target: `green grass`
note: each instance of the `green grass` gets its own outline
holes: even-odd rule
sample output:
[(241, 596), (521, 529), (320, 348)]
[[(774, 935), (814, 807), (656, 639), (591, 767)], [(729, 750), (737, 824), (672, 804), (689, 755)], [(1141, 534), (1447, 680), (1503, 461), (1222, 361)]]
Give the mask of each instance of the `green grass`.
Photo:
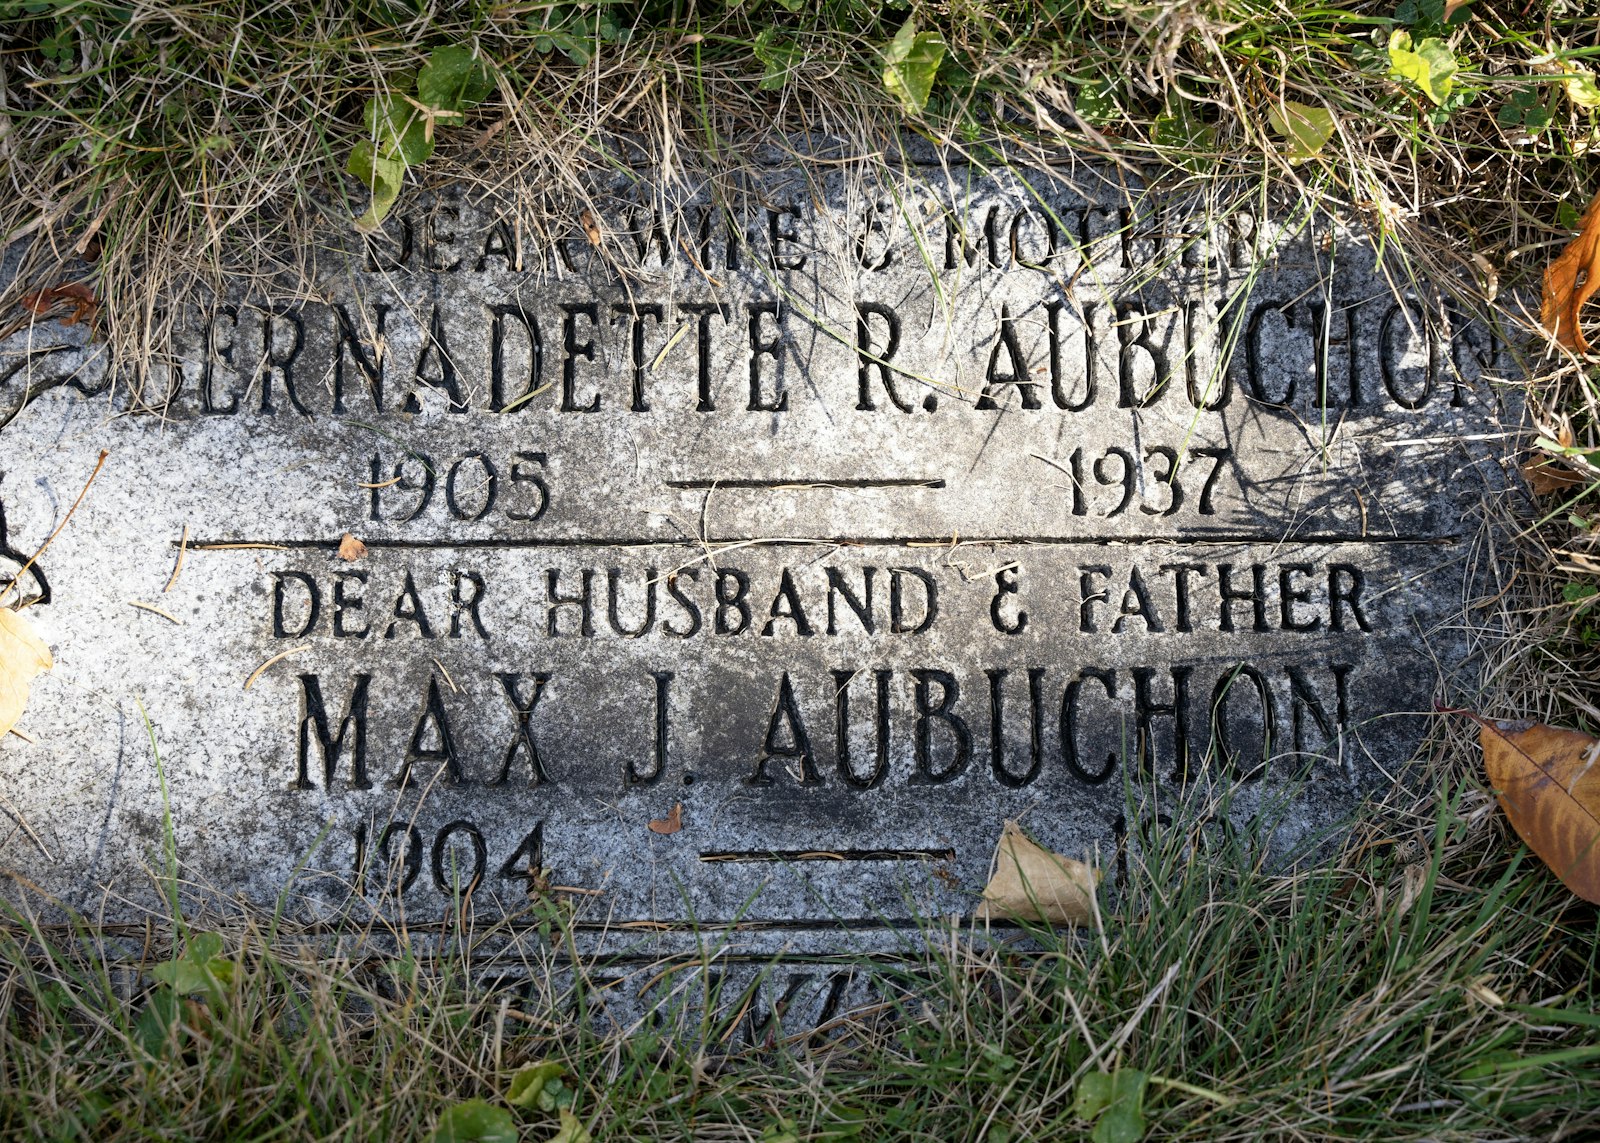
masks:
[[(473, 1097), (502, 1106), (512, 1075), (533, 1061), (559, 1062), (576, 1112), (596, 1139), (1044, 1140), (1082, 1137), (1088, 1126), (1072, 1109), (1078, 1081), (1090, 1072), (1137, 1069), (1152, 1077), (1145, 1102), (1149, 1139), (1583, 1139), (1600, 1129), (1600, 1010), (1593, 992), (1598, 917), (1506, 838), (1486, 795), (1474, 784), (1446, 789), (1431, 827), (1360, 833), (1339, 862), (1288, 877), (1260, 872), (1245, 852), (1191, 850), (1183, 834), (1129, 861), (1126, 883), (1102, 894), (1102, 931), (930, 930), (925, 960), (858, 963), (876, 976), (876, 1000), (839, 1013), (821, 1030), (768, 1026), (758, 1048), (740, 1047), (734, 1034), (749, 996), (710, 989), (694, 958), (641, 971), (671, 980), (663, 1019), (682, 1028), (677, 1038), (574, 1018), (584, 1006), (599, 1012), (604, 963), (565, 964), (561, 910), (543, 938), (530, 928), (488, 977), (463, 942), (431, 957), (360, 945), (333, 956), (312, 937), (279, 930), (264, 915), (227, 923), (209, 970), (175, 978), (161, 928), (143, 941), (14, 923), (0, 942), (0, 1132), (53, 1139), (379, 1139), (426, 1136), (445, 1109)], [(518, 1111), (528, 1140), (554, 1134), (553, 1114)], [(520, 992), (490, 985), (514, 966), (531, 983)]]
[[(440, 120), (437, 155), (405, 176), (410, 188), (452, 174), (537, 188), (553, 213), (582, 193), (582, 171), (599, 161), (607, 132), (632, 131), (653, 152), (713, 166), (730, 160), (729, 140), (752, 132), (821, 129), (876, 149), (890, 132), (909, 129), (966, 149), (1003, 139), (1027, 153), (1066, 144), (1195, 177), (1242, 175), (1287, 184), (1371, 222), (1421, 260), (1491, 273), (1506, 286), (1533, 280), (1589, 195), (1584, 157), (1596, 142), (1596, 110), (1568, 95), (1568, 83), (1600, 65), (1592, 5), (1473, 0), (1445, 25), (1442, 0), (1385, 0), (1326, 6), (1302, 0), (1005, 0), (888, 6), (845, 0), (810, 5), (789, 0), (477, 3), (439, 8), (376, 0), (337, 5), (9, 0), (0, 4), (0, 54), (6, 77), (4, 162), (11, 191), (0, 205), (0, 235), (48, 235), (37, 255), (97, 284), (111, 335), (137, 351), (165, 293), (232, 268), (298, 222), (315, 191), (346, 201), (354, 218), (366, 207), (366, 190), (343, 172), (352, 150), (373, 135), (361, 112), (371, 95), (410, 91), (414, 75), (437, 47), (465, 47), (494, 67), (495, 91), (463, 118)], [(945, 45), (925, 107), (911, 115), (884, 83), (885, 49), (908, 22)], [(1396, 30), (1446, 43), (1458, 66), (1443, 106), (1393, 73), (1387, 38)], [(1332, 135), (1308, 162), (1290, 164), (1288, 139), (1270, 124), (1288, 101), (1331, 115)]]
[[(572, 1020), (601, 964), (551, 973), (561, 930), (516, 945), (535, 983), (526, 1004), (484, 987), (462, 954), (407, 957), (377, 943), (338, 954), (259, 915), (220, 923), (228, 968), (181, 998), (150, 973), (183, 950), (183, 922), (169, 917), (142, 939), (57, 928), (14, 914), (0, 936), (0, 1132), (58, 1139), (404, 1138), (428, 1134), (445, 1108), (472, 1097), (499, 1102), (519, 1066), (558, 1059), (595, 1139), (1053, 1141), (1087, 1134), (1072, 1105), (1080, 1078), (1101, 1068), (1148, 1072), (1148, 1139), (1583, 1139), (1600, 1131), (1600, 1012), (1595, 999), (1597, 920), (1510, 838), (1477, 779), (1472, 743), (1441, 737), (1424, 758), (1445, 791), (1404, 818), (1373, 815), (1338, 862), (1293, 876), (1269, 876), (1240, 853), (1136, 855), (1098, 933), (1035, 933), (1033, 952), (978, 934), (935, 931), (926, 962), (868, 965), (886, 978), (884, 1003), (758, 1051), (731, 1048), (738, 996), (683, 1016), (704, 1033), (673, 1045)], [(1581, 67), (1600, 72), (1600, 26), (1592, 4), (1475, 0), (1449, 29), (1429, 3), (1233, 0), (867, 4), (863, 0), (506, 4), (431, 8), (367, 0), (333, 5), (0, 2), (2, 236), (34, 239), (0, 303), (7, 324), (22, 293), (65, 279), (90, 283), (101, 300), (100, 331), (135, 370), (162, 346), (162, 325), (186, 291), (257, 265), (332, 201), (353, 221), (368, 195), (344, 170), (372, 95), (406, 89), (434, 48), (466, 45), (495, 66), (496, 92), (439, 131), (437, 154), (407, 173), (403, 196), (443, 177), (501, 182), (567, 224), (612, 131), (632, 132), (654, 154), (715, 171), (739, 160), (730, 139), (804, 129), (830, 132), (872, 149), (906, 130), (979, 154), (1002, 141), (1019, 157), (1067, 144), (1180, 181), (1292, 188), (1377, 229), (1404, 265), (1483, 297), (1531, 288), (1595, 190), (1596, 114), (1566, 89)], [(1524, 537), (1526, 573), (1497, 606), (1516, 632), (1482, 701), (1495, 712), (1600, 723), (1600, 659), (1566, 588), (1595, 581), (1588, 503), (1600, 471), (1580, 456), (1572, 467), (1596, 481)], [(1526, 383), (1532, 421), (1545, 436), (1600, 450), (1600, 377), (1589, 363), (1551, 356)], [(910, 19), (948, 48), (923, 109), (910, 114), (884, 85), (882, 49)], [(1460, 66), (1445, 105), (1390, 77), (1386, 44), (1393, 28), (1446, 41)], [(1288, 100), (1332, 113), (1333, 133), (1310, 160), (1292, 164), (1270, 114)], [(552, 1115), (518, 1112), (528, 1140), (555, 1133)]]

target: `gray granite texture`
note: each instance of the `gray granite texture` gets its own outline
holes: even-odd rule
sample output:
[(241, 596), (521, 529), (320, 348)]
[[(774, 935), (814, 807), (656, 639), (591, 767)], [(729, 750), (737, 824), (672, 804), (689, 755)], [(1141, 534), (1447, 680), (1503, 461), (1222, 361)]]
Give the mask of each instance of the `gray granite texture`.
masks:
[[(157, 904), (168, 814), (187, 892), (282, 906), (297, 919), (358, 921), (374, 908), (431, 923), (468, 887), (474, 913), (495, 920), (552, 893), (574, 905), (596, 944), (673, 940), (690, 921), (744, 925), (753, 949), (835, 952), (925, 919), (970, 912), (1004, 818), (1020, 816), (1046, 845), (1106, 863), (1141, 829), (1186, 828), (1293, 849), (1406, 776), (1433, 700), (1472, 672), (1460, 626), (1479, 502), (1494, 486), (1500, 342), (1438, 294), (1395, 283), (1366, 240), (1322, 217), (1226, 215), (1080, 167), (1023, 173), (928, 167), (887, 175), (774, 169), (731, 211), (692, 187), (671, 199), (643, 178), (608, 189), (565, 234), (536, 230), (510, 205), (449, 188), (403, 202), (383, 235), (366, 241), (331, 214), (295, 276), (185, 308), (135, 403), (130, 372), (78, 328), (39, 324), (0, 345), (0, 496), (8, 551), (31, 553), (61, 520), (103, 448), (111, 457), (77, 514), (25, 581), (57, 668), (39, 679), (19, 736), (0, 743), (0, 860), (23, 885), (109, 920), (135, 920)], [(346, 532), (368, 545), (354, 562), (336, 554)]]

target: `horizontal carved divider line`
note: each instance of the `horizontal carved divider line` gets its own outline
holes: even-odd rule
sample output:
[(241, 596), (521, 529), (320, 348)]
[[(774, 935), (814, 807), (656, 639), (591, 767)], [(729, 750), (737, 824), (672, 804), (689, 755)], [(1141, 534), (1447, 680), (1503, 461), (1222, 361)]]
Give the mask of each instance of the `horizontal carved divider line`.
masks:
[(880, 849), (708, 851), (704, 851), (698, 856), (702, 862), (800, 862), (817, 861), (840, 862), (954, 860), (957, 854), (953, 848), (937, 849)]
[(839, 479), (817, 478), (696, 478), (692, 479), (665, 479), (662, 483), (667, 487), (689, 490), (782, 490), (827, 489), (862, 490), (912, 488), (944, 489), (947, 485), (943, 478), (847, 478)]
[[(811, 538), (793, 537), (721, 536), (702, 538), (618, 537), (513, 537), (396, 539), (392, 538), (363, 538), (368, 549), (425, 550), (474, 549), (644, 548), (686, 548), (699, 551), (707, 546), (759, 546), (776, 547), (859, 546), (947, 548), (953, 546), (998, 545), (1040, 547), (1147, 545), (1180, 547), (1295, 544), (1447, 546), (1461, 541), (1461, 534), (1429, 535), (1379, 535), (1357, 536), (1314, 533), (1295, 535), (1262, 532), (1174, 536), (1103, 535), (1055, 536), (1026, 535), (955, 538), (947, 536), (835, 536)], [(265, 550), (338, 550), (340, 539), (260, 539), (212, 540), (191, 538), (185, 546), (191, 551)], [(179, 548), (182, 541), (174, 539), (170, 546)]]

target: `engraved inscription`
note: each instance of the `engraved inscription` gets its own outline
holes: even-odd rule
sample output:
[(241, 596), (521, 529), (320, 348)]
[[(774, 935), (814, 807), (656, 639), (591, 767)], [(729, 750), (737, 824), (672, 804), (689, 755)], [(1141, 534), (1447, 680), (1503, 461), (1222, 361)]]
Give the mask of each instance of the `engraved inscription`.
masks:
[[(92, 857), (52, 864), (21, 834), (3, 842), (6, 863), (68, 901), (145, 901), (166, 804), (188, 884), (341, 924), (397, 908), (419, 925), (477, 913), (522, 924), (555, 901), (572, 908), (585, 949), (626, 957), (693, 947), (690, 925), (727, 925), (754, 957), (890, 947), (922, 919), (969, 911), (1003, 820), (1020, 815), (1055, 850), (1094, 854), (1116, 875), (1158, 833), (1282, 854), (1329, 836), (1359, 799), (1400, 778), (1434, 698), (1474, 670), (1459, 624), (1473, 507), (1497, 476), (1476, 443), (1493, 438), (1504, 350), (1493, 329), (1435, 290), (1391, 290), (1370, 244), (1342, 222), (1290, 212), (1211, 214), (1180, 196), (1082, 166), (1051, 171), (766, 172), (748, 201), (650, 192), (650, 179), (596, 183), (591, 218), (600, 233), (525, 225), (517, 204), (456, 186), (408, 197), (379, 234), (320, 233), (301, 282), (265, 282), (185, 305), (145, 387), (167, 394), (158, 418), (132, 407), (122, 367), (75, 330), (58, 347), (16, 343), (0, 377), (0, 552), (9, 560), (49, 536), (89, 449), (118, 457), (32, 577), (38, 621), (64, 668), (40, 682), (7, 794), (48, 849), (98, 823)], [(819, 1032), (865, 994), (860, 980), (804, 960), (764, 978), (738, 967), (702, 983), (723, 1032), (754, 1043)], [(669, 1004), (618, 980), (609, 994), (628, 1019), (674, 1019)], [(136, 766), (146, 710), (166, 769)], [(179, 624), (126, 605), (143, 595)], [(366, 554), (341, 559), (346, 532)]]

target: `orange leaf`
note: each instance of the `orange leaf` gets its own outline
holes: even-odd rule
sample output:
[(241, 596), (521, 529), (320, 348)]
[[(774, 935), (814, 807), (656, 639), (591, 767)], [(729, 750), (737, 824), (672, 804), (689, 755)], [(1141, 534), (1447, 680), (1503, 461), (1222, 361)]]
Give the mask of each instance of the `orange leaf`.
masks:
[(680, 831), (682, 827), (682, 803), (676, 803), (665, 819), (653, 819), (648, 823), (648, 827), (652, 832), (663, 835), (670, 835)]
[(1470, 715), (1481, 727), (1480, 738), (1487, 774), (1501, 806), (1519, 836), (1573, 893), (1600, 905), (1600, 739), (1581, 732), (1530, 722), (1499, 722)]
[(354, 562), (367, 555), (367, 546), (359, 539), (348, 532), (343, 534), (339, 544), (337, 553), (339, 558), (347, 562)]
[(93, 293), (88, 287), (75, 283), (64, 283), (24, 295), (19, 303), (37, 317), (42, 317), (62, 303), (71, 307), (71, 312), (60, 318), (62, 325), (70, 326), (85, 320), (91, 320), (96, 316), (99, 304)]
[(588, 240), (593, 246), (598, 247), (602, 245), (603, 240), (601, 231), (592, 212), (586, 209), (580, 215), (580, 223)]
[(1548, 267), (1544, 276), (1541, 322), (1561, 345), (1587, 354), (1590, 348), (1581, 328), (1580, 317), (1583, 305), (1600, 287), (1600, 194), (1596, 194), (1583, 216), (1580, 233)]

